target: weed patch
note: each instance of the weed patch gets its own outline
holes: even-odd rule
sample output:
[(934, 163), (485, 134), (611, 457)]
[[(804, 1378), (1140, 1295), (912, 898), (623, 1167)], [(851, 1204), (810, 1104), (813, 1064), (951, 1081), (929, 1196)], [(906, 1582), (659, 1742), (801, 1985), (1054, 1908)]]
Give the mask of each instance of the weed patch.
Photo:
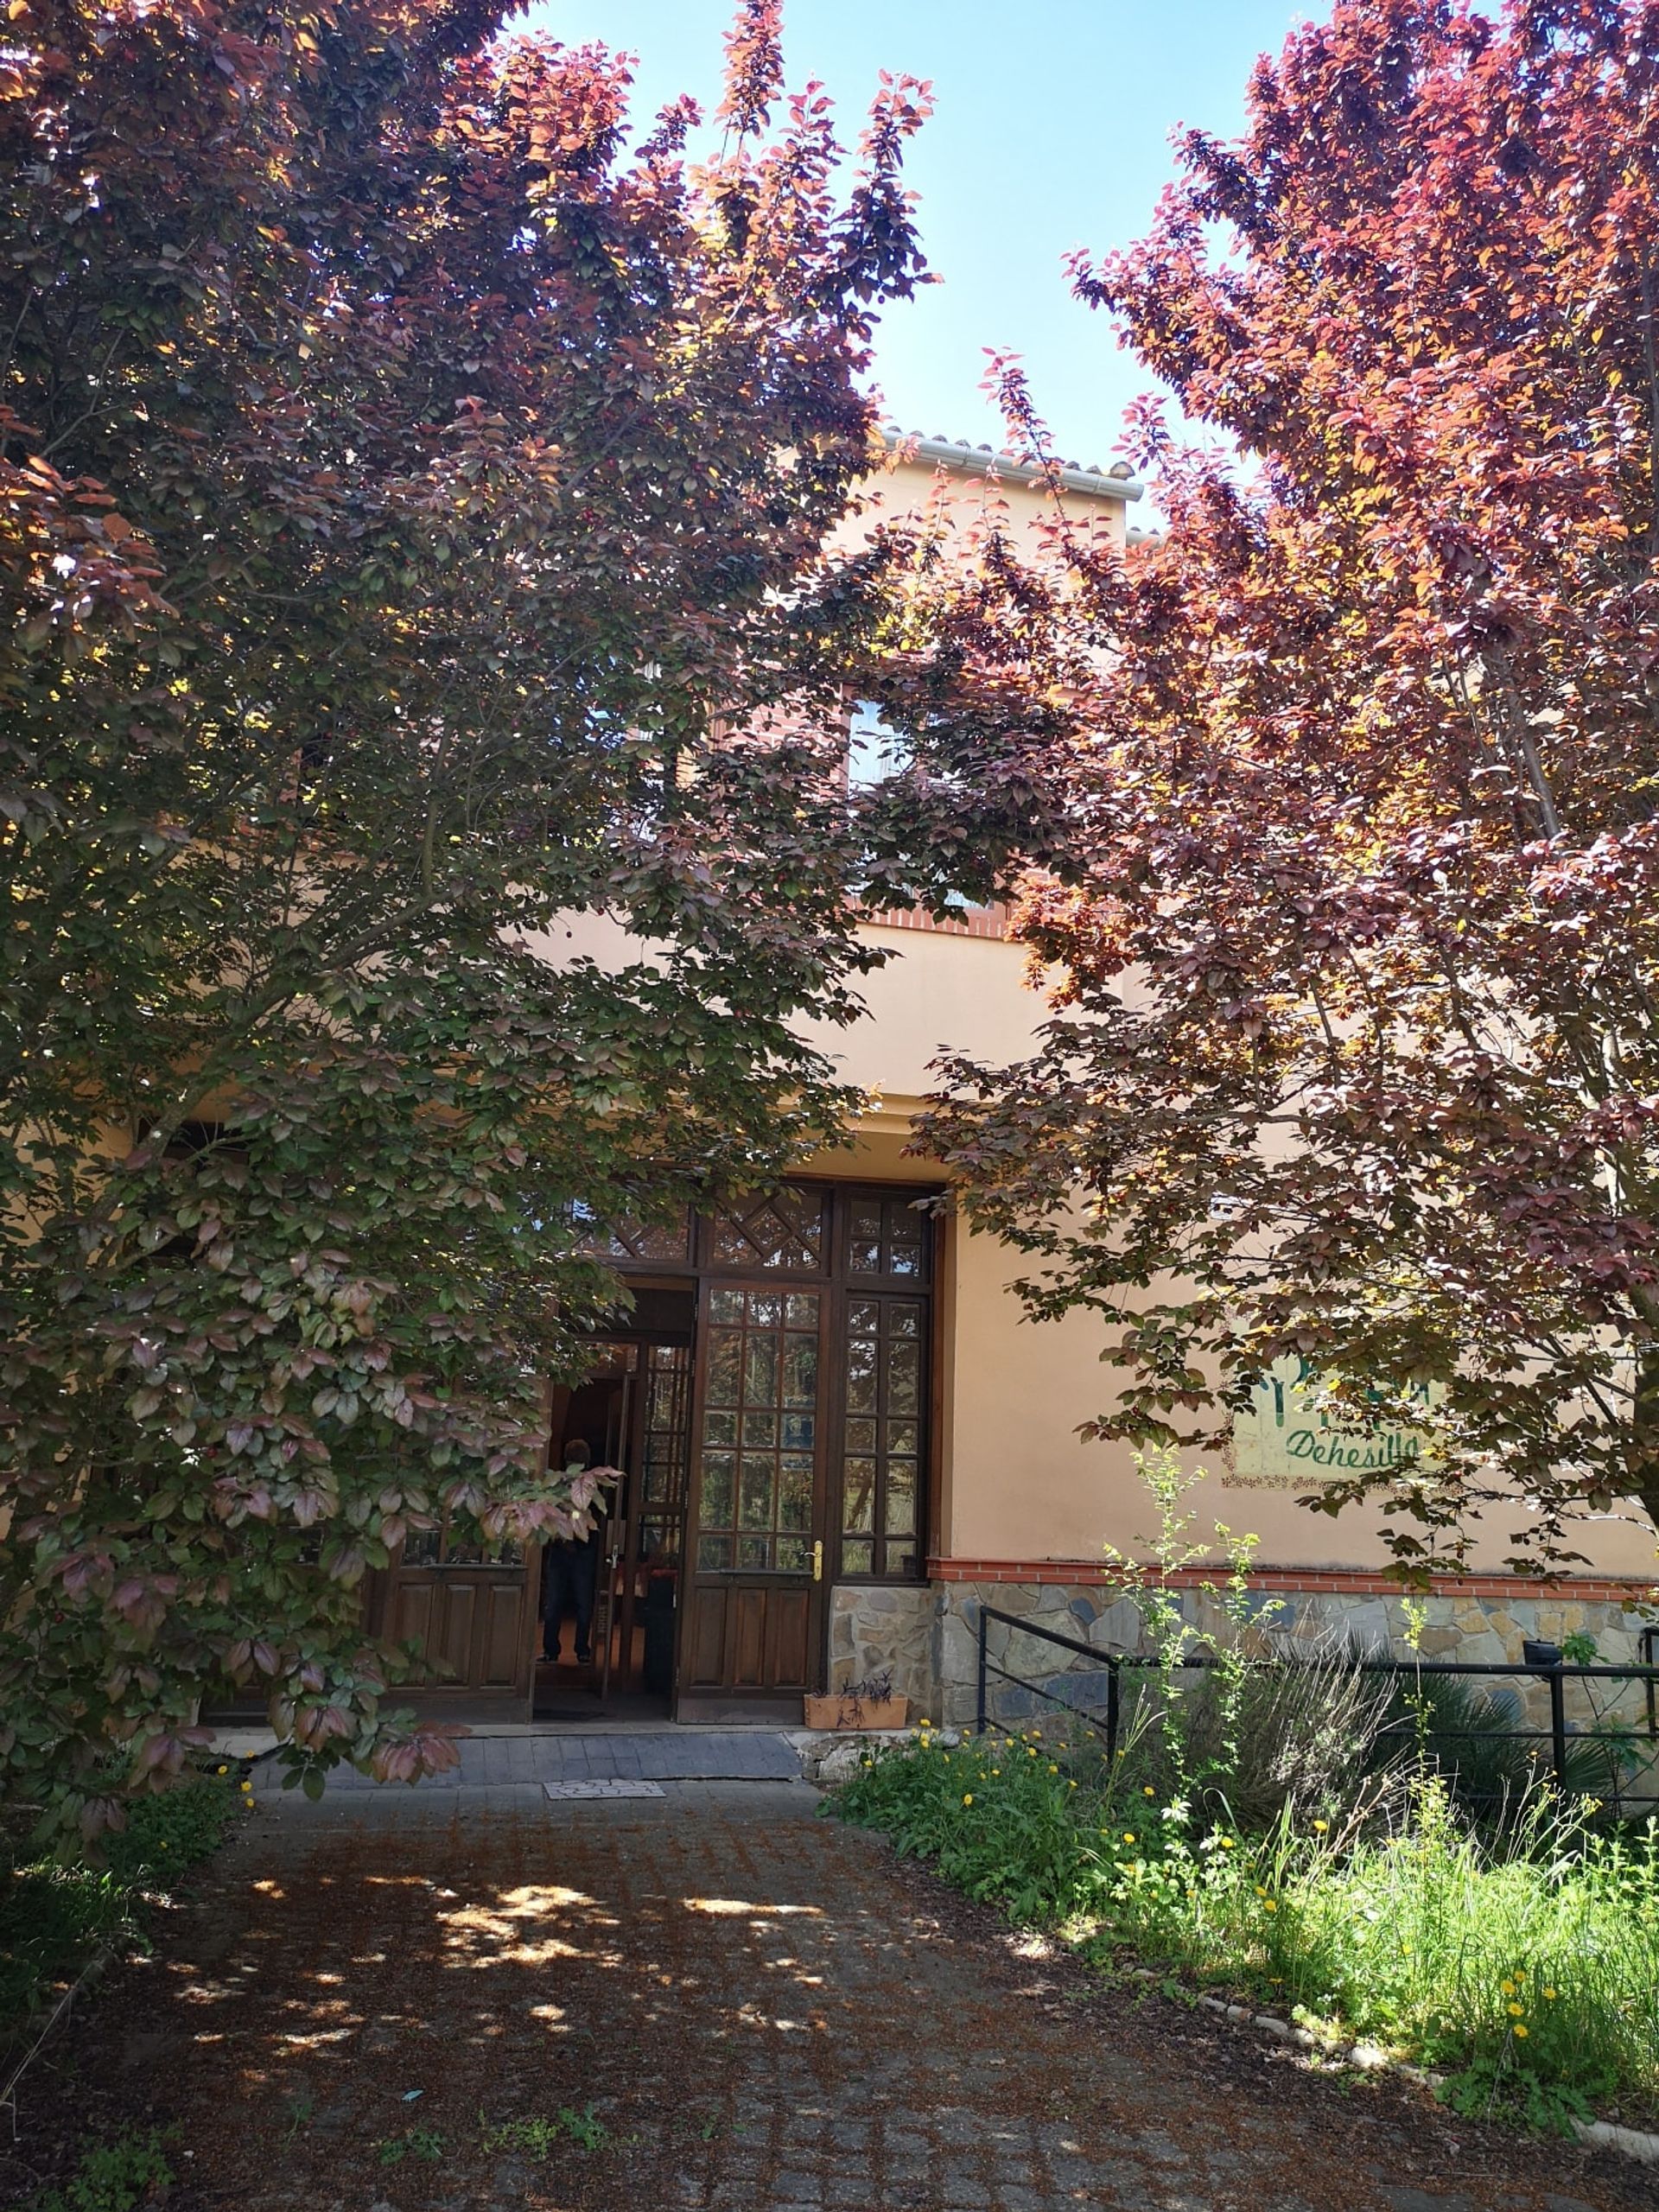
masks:
[(171, 2186), (176, 2178), (164, 2151), (166, 2139), (161, 2132), (152, 2129), (87, 2145), (82, 2152), (75, 2174), (62, 2190), (52, 2189), (35, 2197), (28, 2212), (130, 2212), (157, 2192)]

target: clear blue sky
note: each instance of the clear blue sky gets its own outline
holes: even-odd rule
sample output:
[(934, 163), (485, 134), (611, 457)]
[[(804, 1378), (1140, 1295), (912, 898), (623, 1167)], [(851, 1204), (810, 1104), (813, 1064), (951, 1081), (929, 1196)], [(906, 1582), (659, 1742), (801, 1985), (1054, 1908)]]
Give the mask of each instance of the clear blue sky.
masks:
[[(930, 263), (943, 281), (889, 314), (880, 341), (877, 376), (890, 413), (909, 430), (999, 442), (1000, 423), (979, 388), (988, 345), (1019, 350), (1062, 455), (1084, 462), (1109, 460), (1125, 402), (1150, 380), (1118, 346), (1108, 320), (1071, 299), (1061, 263), (1070, 248), (1125, 245), (1141, 235), (1173, 167), (1168, 137), (1181, 124), (1234, 136), (1242, 125), (1243, 90), (1255, 55), (1278, 48), (1293, 22), (1324, 10), (1313, 0), (786, 0), (786, 53), (791, 88), (818, 77), (836, 99), (843, 143), (854, 140), (880, 67), (931, 79), (936, 106), (910, 162)], [(636, 109), (642, 124), (669, 98), (687, 90), (710, 106), (717, 97), (729, 0), (537, 0), (524, 21), (572, 43), (593, 40), (638, 54)]]

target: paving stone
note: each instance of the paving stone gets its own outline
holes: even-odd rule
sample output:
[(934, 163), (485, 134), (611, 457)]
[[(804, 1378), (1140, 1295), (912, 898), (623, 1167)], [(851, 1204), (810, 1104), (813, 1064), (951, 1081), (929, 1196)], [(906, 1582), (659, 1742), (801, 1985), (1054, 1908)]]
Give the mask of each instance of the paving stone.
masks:
[[(656, 1798), (550, 1801), (544, 1782), (650, 1782), (654, 1737), (633, 1737), (624, 1757), (592, 1735), (534, 1741), (459, 1793), (359, 1791), (312, 1807), (292, 1797), (248, 1828), (264, 1880), (214, 1966), (166, 1972), (174, 1993), (142, 2023), (145, 2036), (194, 2037), (187, 2126), (210, 2130), (242, 2164), (212, 2212), (354, 2211), (369, 2195), (360, 2149), (404, 2121), (394, 2092), (423, 2086), (422, 2120), (446, 2132), (453, 2149), (438, 2183), (457, 2212), (523, 2212), (517, 2166), (466, 2172), (480, 2105), (495, 2118), (595, 2103), (613, 2141), (582, 2158), (581, 2202), (599, 2212), (1628, 2212), (1629, 2197), (1546, 2196), (1548, 2178), (1594, 2191), (1590, 2172), (1529, 2148), (1532, 2186), (1440, 2195), (1404, 2177), (1438, 2178), (1428, 2109), (1383, 2124), (1331, 2094), (1319, 2127), (1296, 2126), (1317, 2084), (1261, 2096), (1217, 2058), (1202, 2021), (1147, 2056), (1108, 2012), (1023, 2000), (1033, 1972), (965, 1910), (961, 1923), (874, 1839), (817, 1817), (820, 1800), (799, 1780), (662, 1777)], [(339, 2054), (327, 2120), (263, 2161), (243, 2137)], [(719, 1766), (718, 1731), (677, 1763)], [(322, 2029), (312, 2052), (291, 2050), (308, 2009)], [(423, 2032), (456, 2019), (466, 2034), (423, 2044)], [(162, 2042), (144, 2048), (157, 2071), (175, 2067)], [(525, 2184), (532, 2199), (556, 2178), (538, 2164)], [(741, 1756), (772, 1759), (764, 1731)]]

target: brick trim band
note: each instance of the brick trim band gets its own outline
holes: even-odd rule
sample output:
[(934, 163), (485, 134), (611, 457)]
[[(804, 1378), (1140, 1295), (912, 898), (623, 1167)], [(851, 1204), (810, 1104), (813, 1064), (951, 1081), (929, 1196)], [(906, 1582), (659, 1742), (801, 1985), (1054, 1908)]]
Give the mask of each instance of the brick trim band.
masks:
[(870, 908), (859, 917), (867, 925), (893, 929), (1001, 940), (1008, 938), (1008, 907), (1000, 901), (990, 906), (964, 908), (958, 918), (935, 916), (920, 908)]
[[(1634, 1604), (1659, 1593), (1644, 1580), (1563, 1574), (1550, 1580), (1491, 1573), (1433, 1575), (1432, 1592), (1480, 1598), (1509, 1598), (1565, 1591), (1580, 1601)], [(982, 1560), (931, 1558), (927, 1562), (927, 1579), (933, 1582), (1105, 1586), (1120, 1580), (1108, 1567), (1094, 1561)], [(1333, 1592), (1397, 1597), (1406, 1593), (1399, 1582), (1376, 1570), (1253, 1567), (1248, 1579), (1252, 1589), (1296, 1593)], [(1178, 1571), (1166, 1577), (1169, 1586), (1191, 1588), (1216, 1580), (1224, 1569), (1198, 1567)]]

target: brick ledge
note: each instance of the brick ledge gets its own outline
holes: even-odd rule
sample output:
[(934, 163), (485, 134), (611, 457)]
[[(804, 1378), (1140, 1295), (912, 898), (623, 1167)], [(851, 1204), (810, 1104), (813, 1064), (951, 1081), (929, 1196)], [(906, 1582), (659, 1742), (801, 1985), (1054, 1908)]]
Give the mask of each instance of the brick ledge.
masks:
[[(1650, 1596), (1655, 1586), (1645, 1579), (1563, 1574), (1550, 1580), (1536, 1580), (1505, 1573), (1477, 1573), (1465, 1575), (1437, 1574), (1432, 1578), (1431, 1594), (1513, 1598), (1569, 1596), (1576, 1601), (1633, 1603)], [(926, 1579), (938, 1583), (989, 1582), (1007, 1584), (1108, 1586), (1119, 1579), (1111, 1568), (1095, 1561), (1026, 1560), (929, 1558)], [(1253, 1567), (1248, 1580), (1252, 1589), (1293, 1593), (1344, 1592), (1395, 1597), (1408, 1593), (1399, 1582), (1376, 1570)], [(1221, 1567), (1182, 1569), (1166, 1578), (1170, 1586), (1189, 1588), (1216, 1581), (1226, 1570)]]

